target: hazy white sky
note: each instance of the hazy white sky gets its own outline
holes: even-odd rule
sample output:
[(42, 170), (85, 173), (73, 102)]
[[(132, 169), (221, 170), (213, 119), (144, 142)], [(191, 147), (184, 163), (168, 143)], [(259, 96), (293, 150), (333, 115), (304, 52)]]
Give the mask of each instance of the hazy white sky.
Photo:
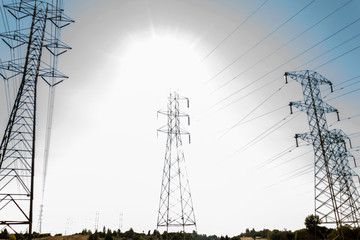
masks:
[[(250, 228), (289, 229), (293, 230), (302, 228), (305, 217), (314, 211), (313, 171), (300, 173), (313, 163), (312, 146), (297, 148), (261, 168), (270, 158), (287, 150), (295, 144), (294, 134), (308, 131), (306, 113), (289, 116), (288, 102), (302, 99), (301, 86), (293, 81), (284, 87), (283, 72), (299, 69), (314, 69), (335, 84), (335, 92), (324, 99), (330, 99), (360, 87), (360, 78), (341, 85), (336, 85), (359, 75), (359, 21), (340, 31), (344, 27), (357, 20), (360, 9), (360, 2), (354, 0), (309, 30), (307, 29), (347, 2), (334, 0), (300, 1), (270, 0), (205, 60), (201, 60), (263, 3), (263, 0), (170, 0), (78, 0), (65, 2), (65, 11), (77, 22), (63, 30), (62, 40), (74, 47), (72, 51), (60, 57), (59, 69), (71, 77), (57, 87), (43, 224), (43, 232), (78, 232), (85, 228), (94, 229), (96, 212), (99, 212), (99, 227), (119, 228), (119, 215), (123, 212), (123, 231), (132, 228), (139, 232), (156, 229), (156, 224), (166, 140), (165, 135), (157, 137), (156, 130), (167, 122), (165, 118), (156, 118), (156, 111), (166, 107), (169, 89), (178, 89), (180, 94), (190, 98), (190, 109), (186, 109), (192, 119), (191, 126), (186, 128), (192, 135), (192, 145), (185, 144), (185, 156), (199, 233), (234, 236)], [(47, 90), (45, 83), (40, 83), (37, 143), (37, 181), (40, 184), (46, 114)], [(342, 119), (359, 114), (359, 91), (332, 100), (328, 103), (339, 109)], [(360, 117), (337, 123), (331, 127), (341, 128), (348, 134), (359, 133)], [(246, 121), (280, 108), (279, 110), (226, 131), (242, 119)], [(6, 126), (6, 116), (1, 116), (1, 132)], [(35, 202), (35, 212), (39, 211), (40, 197)], [(359, 146), (359, 138), (353, 138), (353, 147)], [(330, 125), (337, 119), (332, 114), (328, 119)], [(2, 96), (0, 104), (5, 110), (5, 100)], [(308, 7), (290, 20), (299, 11), (310, 3)], [(234, 93), (251, 83), (252, 85), (235, 94)], [(324, 87), (324, 97), (330, 92)], [(38, 183), (36, 191), (40, 193), (41, 189)], [(263, 139), (262, 134), (272, 133)], [(277, 123), (278, 128), (270, 128)], [(273, 97), (265, 101), (274, 92)]]

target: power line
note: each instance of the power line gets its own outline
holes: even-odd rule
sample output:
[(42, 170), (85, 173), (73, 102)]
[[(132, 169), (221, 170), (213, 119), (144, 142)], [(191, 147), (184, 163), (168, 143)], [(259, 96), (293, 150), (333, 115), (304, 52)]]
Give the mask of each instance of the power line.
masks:
[(358, 89), (353, 90), (338, 96), (327, 100), (327, 101), (331, 101), (344, 96), (358, 91), (360, 90), (360, 88), (356, 88)]
[(266, 166), (276, 160), (286, 155), (291, 152), (298, 147), (295, 146), (297, 145), (292, 145), (292, 146), (271, 157), (267, 159), (260, 164), (255, 167), (252, 171), (256, 171)]
[[(5, 31), (9, 32), (10, 30), (10, 28), (7, 16), (5, 12), (5, 8), (4, 10), (3, 7), (1, 7), (0, 9), (1, 15), (3, 22), (4, 28), (5, 26)], [(2, 1), (2, 5), (3, 6), (5, 5), (3, 0)], [(11, 40), (10, 40), (11, 42), (13, 41)]]
[(243, 25), (257, 12), (270, 0), (266, 0), (254, 11), (244, 20), (230, 33), (218, 44), (199, 62), (201, 63), (205, 60), (216, 50), (228, 39)]
[(348, 150), (352, 150), (359, 149), (360, 147), (360, 146), (356, 146), (358, 147), (353, 147)]
[(339, 47), (356, 38), (360, 36), (360, 32), (359, 34), (357, 34), (349, 39), (326, 51), (322, 54), (321, 54), (318, 56), (308, 61), (300, 66), (297, 67), (297, 69), (298, 69), (315, 60), (323, 56)]
[[(281, 78), (284, 76), (281, 76), (264, 85), (251, 92), (252, 93), (243, 96), (239, 98), (228, 104), (222, 108), (221, 109), (225, 108), (244, 98), (257, 91), (273, 83), (277, 80), (283, 79)], [(323, 66), (341, 57), (354, 50), (356, 49), (352, 49), (346, 53), (342, 54), (334, 59), (333, 59), (322, 64), (317, 67), (318, 68), (321, 66)], [(222, 100), (213, 105), (212, 107), (215, 106), (223, 101), (227, 99), (228, 98), (226, 98)], [(360, 77), (360, 75), (358, 76), (353, 78), (346, 81), (346, 82)], [(338, 47), (345, 44), (345, 43), (349, 41), (346, 41), (341, 44), (336, 47)], [(240, 89), (240, 91), (244, 89), (250, 85), (248, 85), (244, 88)], [(356, 37), (359, 36), (360, 36), (360, 34), (357, 34)], [(336, 48), (332, 48), (330, 51), (335, 49)], [(297, 69), (301, 68), (299, 67), (295, 68)], [(356, 38), (354, 37), (349, 40)], [(319, 56), (315, 58), (313, 59), (315, 59), (319, 57)], [(255, 81), (259, 80), (261, 79), (258, 79)], [(323, 55), (322, 53), (320, 56)], [(302, 67), (304, 65), (303, 63)], [(327, 97), (326, 95), (325, 99)], [(327, 52), (329, 52), (328, 50)], [(272, 70), (271, 72), (273, 72)]]
[(334, 61), (335, 60), (336, 60), (341, 57), (351, 52), (352, 52), (357, 49), (360, 48), (360, 45), (357, 46), (346, 52), (326, 62), (322, 64), (314, 69), (315, 70), (321, 67), (322, 67), (327, 64)]
[[(351, 2), (353, 1), (351, 0), (350, 0), (338, 8), (333, 11), (323, 18), (308, 28), (296, 36), (291, 39), (281, 46), (279, 47), (263, 58), (246, 69), (231, 79), (226, 82), (222, 85), (213, 91), (212, 93), (217, 91), (231, 82), (248, 71), (274, 54), (291, 43), (292, 42), (297, 39), (305, 33), (307, 32), (329, 17), (334, 14), (347, 5)], [(349, 41), (353, 39), (354, 37), (351, 39), (347, 41)], [(360, 34), (356, 35), (359, 36)]]
[[(264, 188), (266, 189), (276, 185), (285, 181), (291, 180), (291, 179), (302, 176), (303, 175), (307, 174), (311, 172), (313, 167), (313, 163), (310, 163), (295, 170), (289, 173), (285, 174), (279, 177), (286, 177)], [(290, 160), (290, 161), (303, 156), (311, 152), (312, 152), (312, 150), (310, 151), (305, 153)], [(288, 176), (286, 176), (290, 174), (292, 175)]]
[(344, 121), (353, 119), (359, 117), (360, 117), (360, 114), (358, 114), (348, 117), (345, 118), (340, 121), (336, 121), (333, 123), (328, 126), (331, 127), (336, 124)]
[[(4, 88), (6, 99), (6, 103), (8, 114), (10, 117), (11, 101), (10, 94), (9, 85), (5, 70), (1, 69), (0, 71), (4, 78)], [(1, 19), (2, 17), (4, 27), (6, 32), (7, 32), (11, 31), (8, 29), (10, 29), (7, 16), (5, 10), (2, 6), (4, 5), (4, 1), (2, 0), (2, 4), (0, 7)], [(11, 38), (10, 41), (12, 45), (13, 43), (12, 39)], [(0, 64), (2, 64), (1, 58), (0, 60)], [(10, 55), (11, 56), (12, 56), (11, 52)], [(13, 60), (12, 58), (11, 60)]]
[[(313, 168), (313, 163), (306, 165), (300, 168), (299, 168), (292, 172), (293, 174), (278, 181), (272, 184), (265, 187), (264, 190), (270, 188), (283, 182), (288, 181), (295, 178), (305, 175), (311, 172), (312, 172)], [(289, 174), (286, 174), (282, 176), (285, 176)]]
[(346, 83), (354, 80), (360, 77), (360, 75), (359, 75), (357, 76), (356, 76), (345, 81), (337, 84), (333, 85), (334, 87), (342, 85)]
[[(229, 95), (221, 100), (214, 104), (210, 108), (217, 105), (235, 95), (240, 92), (249, 87), (260, 80), (261, 80), (281, 67), (291, 62), (304, 54), (319, 45), (337, 34), (356, 23), (360, 20), (360, 18), (359, 18), (354, 21), (343, 27), (319, 42), (309, 48), (305, 50), (283, 63), (279, 65), (270, 71), (243, 87)], [(327, 64), (331, 62), (331, 61), (329, 61), (317, 67), (318, 68)], [(284, 76), (277, 77), (274, 81), (283, 77)], [(346, 54), (342, 54), (342, 56), (338, 56), (337, 58), (339, 58), (345, 55)], [(331, 60), (333, 61), (334, 60), (336, 59)]]
[(260, 115), (248, 120), (241, 123), (236, 126), (239, 126), (245, 124), (249, 122), (251, 122), (255, 120), (268, 115), (283, 109), (286, 108), (290, 107), (287, 105), (280, 107), (273, 110)]
[(339, 91), (343, 90), (349, 87), (360, 83), (360, 81), (357, 81), (350, 84), (346, 85), (345, 86), (338, 89), (336, 90)]
[[(323, 40), (319, 42), (311, 47), (302, 52), (293, 58), (282, 64), (277, 67), (261, 77), (261, 78), (256, 79), (255, 82), (262, 79), (262, 78), (278, 69), (288, 63), (294, 60), (302, 55), (315, 47), (325, 41), (342, 31), (348, 27), (352, 25), (360, 20), (360, 18), (357, 19), (339, 30), (333, 34), (332, 34)], [(314, 70), (321, 67), (326, 65), (339, 58), (355, 50), (360, 47), (360, 46), (357, 47), (352, 49), (338, 56), (333, 59), (317, 66)], [(349, 41), (346, 41), (337, 46), (337, 47), (341, 46), (348, 42)], [(360, 34), (359, 34), (354, 37), (349, 40), (351, 40), (360, 35)], [(246, 86), (246, 87), (250, 86), (253, 82), (252, 83)], [(334, 50), (336, 48), (334, 48), (330, 50)], [(297, 69), (301, 68), (299, 67), (295, 68)], [(282, 76), (278, 78), (282, 78)], [(316, 57), (317, 58), (320, 56)]]
[(285, 84), (278, 89), (272, 93), (259, 104), (252, 110), (240, 120), (226, 131), (223, 135), (223, 136), (225, 135), (234, 128), (240, 124), (249, 116), (265, 103), (270, 99), (277, 93), (285, 86)]
[(288, 161), (279, 164), (275, 166), (274, 166), (268, 170), (271, 170), (285, 164), (297, 159), (306, 155), (313, 152), (313, 150), (309, 150), (311, 151), (308, 151), (302, 154), (287, 160)]
[[(334, 88), (336, 92), (337, 91), (336, 87), (342, 85), (346, 83), (354, 80), (360, 77), (360, 75), (358, 75), (343, 82), (336, 84), (333, 85), (333, 90)], [(327, 98), (332, 92), (331, 93), (331, 87), (329, 87), (323, 91), (330, 91), (324, 98)], [(338, 89), (338, 90), (342, 90), (352, 84), (348, 84), (350, 85), (347, 85), (344, 87)]]
[[(238, 90), (232, 94), (228, 96), (217, 102), (208, 108), (209, 109), (210, 109), (226, 100), (236, 94), (240, 92), (253, 84), (258, 81), (262, 79), (282, 66), (297, 58), (321, 43), (353, 24), (359, 20), (360, 20), (360, 18), (353, 22), (351, 23), (345, 27), (341, 29), (334, 34), (331, 35), (327, 38), (319, 42), (318, 43), (299, 54), (294, 58), (293, 58), (277, 67), (271, 71), (259, 78), (247, 85)], [(254, 90), (250, 93), (243, 96), (237, 99), (223, 107), (220, 110), (229, 106), (242, 99), (259, 90), (269, 85), (274, 83), (276, 80), (280, 80), (284, 77), (282, 76), (276, 78), (270, 82)], [(318, 68), (327, 64), (335, 60), (336, 59), (331, 60), (316, 67)], [(347, 54), (348, 53), (346, 53), (339, 56), (335, 58), (337, 59)], [(341, 44), (336, 47), (338, 47), (345, 44), (348, 41), (346, 41)], [(360, 77), (360, 75), (356, 77), (348, 80), (346, 81), (350, 81), (356, 78)], [(304, 65), (304, 64), (296, 68), (297, 69)], [(319, 57), (320, 56), (313, 58), (315, 59)], [(336, 48), (334, 48), (330, 50), (334, 50)], [(359, 34), (355, 36), (359, 36), (360, 34)], [(356, 49), (351, 50), (352, 51)]]
[[(223, 107), (218, 110), (218, 111), (227, 107), (233, 104), (259, 90), (269, 85), (274, 83), (275, 80), (282, 79), (282, 77), (279, 77), (268, 83), (264, 85), (241, 97), (229, 103)], [(357, 47), (338, 56), (333, 59), (322, 64), (317, 67), (316, 69), (329, 63), (355, 50), (360, 47), (359, 45), (358, 47)], [(211, 106), (209, 109), (215, 106), (223, 101), (227, 99), (228, 98), (225, 98)], [(354, 92), (354, 91), (352, 91), (347, 94)], [(283, 86), (279, 89), (280, 91)], [(249, 86), (248, 84), (245, 88)], [(244, 88), (243, 88), (239, 90), (243, 90)], [(327, 96), (327, 95), (324, 97), (325, 99)], [(358, 90), (354, 90), (357, 91), (360, 89), (356, 89)], [(353, 77), (351, 80), (354, 79)], [(233, 127), (230, 129), (231, 130)], [(355, 78), (357, 78), (356, 76)], [(353, 85), (352, 83), (351, 85)], [(343, 88), (345, 88), (344, 86)], [(345, 93), (344, 95), (346, 95)]]
[[(360, 81), (356, 81), (356, 82), (351, 83), (347, 85), (345, 85), (345, 86), (338, 89), (335, 89), (334, 92), (337, 93), (340, 91), (341, 91), (347, 88), (356, 84), (360, 83)], [(327, 98), (329, 95), (333, 93), (333, 92), (330, 91), (330, 92), (323, 97), (323, 99)]]
[(255, 48), (272, 35), (289, 22), (304, 10), (316, 1), (317, 0), (313, 0), (300, 10), (291, 17), (281, 24), (271, 32), (259, 41), (254, 45), (248, 49), (248, 50), (238, 57), (225, 67), (208, 80), (207, 83), (214, 79), (215, 78), (231, 66)]
[(360, 137), (360, 135), (357, 136), (353, 137), (352, 138), (352, 139)]
[[(260, 87), (254, 90), (249, 93), (238, 98), (224, 106), (217, 110), (219, 111), (226, 108), (235, 103), (258, 91), (270, 85), (275, 83), (278, 79), (279, 80), (283, 78), (282, 77), (278, 78), (268, 83), (267, 83)], [(220, 103), (219, 101), (218, 103)]]
[(352, 136), (360, 134), (360, 132), (355, 132), (357, 133), (353, 133), (348, 135), (349, 137)]
[[(255, 82), (263, 78), (276, 70), (292, 61), (301, 56), (312, 49), (324, 42), (330, 38), (334, 36), (347, 28), (351, 26), (360, 20), (360, 18), (357, 19), (344, 27), (340, 29), (334, 33), (330, 35), (324, 39), (320, 41), (311, 47), (305, 50), (294, 57), (285, 62), (286, 63), (281, 64), (277, 67), (272, 70), (261, 77), (255, 80), (254, 82)], [(327, 64), (331, 61), (328, 62), (321, 65), (323, 65)], [(319, 68), (320, 66), (316, 67)]]
[[(290, 122), (290, 121), (295, 119), (295, 118), (300, 115), (295, 114), (291, 119), (286, 120), (289, 116), (283, 119), (284, 123), (278, 126), (270, 131), (266, 131), (262, 134), (257, 137), (247, 144), (240, 150), (243, 151), (244, 151), (257, 143), (263, 140), (263, 139), (271, 134), (282, 127), (286, 124)], [(267, 134), (264, 134), (265, 133)]]
[[(273, 125), (269, 128), (257, 136), (249, 142), (241, 147), (231, 154), (228, 158), (230, 158), (235, 155), (245, 150), (262, 140), (266, 137), (283, 126), (287, 123), (296, 118), (300, 114), (289, 114), (289, 115), (282, 119), (278, 122)], [(290, 119), (287, 118), (291, 117), (290, 118)]]
[[(218, 111), (225, 108), (242, 99), (248, 96), (265, 87), (271, 84), (273, 84), (273, 82), (270, 82), (260, 87), (245, 95), (226, 105), (218, 110)], [(221, 100), (210, 106), (207, 110), (209, 110), (214, 107), (223, 102), (232, 96), (233, 94)], [(240, 91), (246, 88), (248, 86), (246, 86), (241, 89), (240, 90)]]

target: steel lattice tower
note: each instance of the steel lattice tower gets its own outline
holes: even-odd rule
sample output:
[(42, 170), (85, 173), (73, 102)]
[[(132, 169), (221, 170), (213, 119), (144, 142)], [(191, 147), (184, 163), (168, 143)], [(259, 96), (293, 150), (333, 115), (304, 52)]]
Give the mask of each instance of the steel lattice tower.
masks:
[(158, 130), (160, 132), (167, 133), (167, 141), (161, 188), (159, 208), (157, 223), (157, 228), (161, 227), (165, 227), (167, 232), (172, 229), (181, 228), (184, 233), (185, 231), (185, 227), (192, 226), (196, 229), (196, 224), (193, 206), (188, 179), (186, 173), (184, 151), (183, 153), (181, 135), (188, 135), (190, 140), (190, 134), (181, 128), (180, 123), (180, 118), (184, 117), (188, 119), (188, 124), (190, 124), (190, 120), (189, 115), (180, 111), (180, 101), (183, 100), (187, 101), (187, 105), (189, 108), (189, 99), (179, 96), (178, 92), (174, 92), (169, 95), (167, 110), (157, 112), (161, 114), (166, 115), (168, 119), (167, 124)]
[[(68, 78), (53, 67), (52, 57), (64, 53), (70, 48), (49, 32), (50, 27), (61, 28), (74, 21), (63, 14), (63, 10), (44, 1), (28, 0), (21, 1), (11, 1), (3, 6), (14, 17), (21, 28), (0, 34), (3, 41), (12, 49), (22, 48), (24, 55), (10, 61), (1, 63), (0, 67), (6, 74), (0, 75), (7, 81), (20, 76), (20, 83), (0, 147), (0, 224), (10, 229), (10, 232), (32, 233), (33, 217), (34, 184), (35, 162), (36, 104), (38, 78), (42, 79), (49, 84), (55, 79)], [(29, 240), (32, 234), (28, 234)]]
[[(285, 73), (286, 80), (289, 77), (301, 84), (304, 98), (305, 101), (291, 102), (289, 107), (293, 106), (307, 113), (310, 130), (310, 133), (295, 134), (296, 141), (299, 138), (313, 145), (315, 156), (315, 166), (314, 170), (315, 178), (315, 214), (319, 216), (322, 223), (329, 224), (335, 224), (338, 229), (344, 226), (359, 227), (360, 214), (359, 207), (359, 194), (354, 181), (360, 179), (350, 166), (349, 158), (354, 158), (347, 149), (346, 139), (351, 143), (349, 138), (343, 131), (335, 129), (329, 131), (326, 117), (326, 113), (334, 112), (338, 113), (337, 110), (323, 101), (321, 96), (320, 85), (329, 84), (332, 91), (332, 83), (328, 80), (316, 72), (307, 70), (305, 71), (289, 72)], [(355, 158), (354, 163), (356, 167)]]

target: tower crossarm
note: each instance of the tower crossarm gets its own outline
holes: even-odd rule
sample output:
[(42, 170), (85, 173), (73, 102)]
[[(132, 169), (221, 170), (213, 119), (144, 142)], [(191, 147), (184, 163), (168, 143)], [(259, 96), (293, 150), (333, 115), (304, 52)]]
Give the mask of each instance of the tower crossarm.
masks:
[(296, 145), (297, 147), (299, 146), (298, 141), (299, 138), (304, 141), (308, 143), (312, 144), (312, 138), (310, 133), (303, 133), (299, 134), (295, 134)]
[[(24, 28), (26, 29), (21, 29), (12, 31), (4, 32), (0, 33), (0, 36), (5, 43), (11, 48), (16, 48), (28, 43), (28, 32), (31, 30), (28, 28)], [(59, 39), (55, 38), (52, 38), (50, 33), (45, 32), (46, 39), (45, 37), (43, 44), (43, 45), (47, 50), (52, 51), (53, 48), (55, 48), (67, 50), (71, 50), (72, 48), (68, 45)], [(59, 55), (63, 54), (63, 52), (60, 52)]]
[[(63, 81), (63, 79), (67, 79), (69, 77), (58, 70), (50, 66), (46, 63), (42, 61), (41, 62), (42, 67), (38, 69), (38, 73), (37, 75), (46, 82), (49, 86), (53, 86)], [(8, 72), (7, 77), (3, 76), (3, 78), (8, 80), (14, 77), (16, 77), (23, 72), (23, 66), (26, 60), (26, 58), (22, 58), (24, 59), (18, 59), (17, 62), (12, 61), (0, 62), (0, 69), (4, 70)], [(60, 79), (54, 84), (51, 83), (50, 79)], [(32, 70), (27, 70), (30, 71)]]
[(330, 136), (333, 140), (333, 141), (338, 143), (343, 142), (345, 143), (346, 141), (346, 139), (349, 143), (350, 149), (351, 147), (351, 140), (345, 132), (344, 132), (340, 129), (333, 129), (329, 131)]
[[(28, 32), (31, 30), (28, 28), (19, 30), (4, 32), (0, 33), (0, 36), (5, 43), (11, 48), (16, 48), (28, 42)], [(13, 45), (12, 43), (13, 41)]]
[(177, 129), (179, 130), (175, 131), (172, 129), (168, 129), (168, 127), (166, 126), (164, 126), (160, 128), (157, 131), (162, 133), (171, 134), (189, 135), (191, 134), (187, 131), (182, 129)]
[(161, 115), (164, 115), (170, 117), (185, 117), (189, 119), (189, 115), (180, 111), (176, 112), (169, 110), (159, 110), (157, 113)]
[[(303, 101), (293, 101), (295, 102), (290, 102), (289, 107), (290, 105), (290, 110), (292, 115), (293, 111), (292, 107), (295, 107), (299, 109), (300, 111), (305, 112), (307, 113), (311, 108), (309, 110), (309, 105), (307, 104)], [(338, 115), (338, 110), (330, 105), (324, 102), (323, 102), (321, 107), (323, 112), (325, 113), (329, 113), (336, 112)]]
[[(48, 18), (46, 18), (54, 24), (58, 24), (56, 26), (61, 28), (66, 26), (69, 24), (74, 22), (75, 21), (65, 14), (64, 15), (64, 10), (59, 8), (56, 6), (50, 3), (44, 1), (34, 0), (22, 0), (20, 1), (14, 1), (10, 3), (6, 4), (4, 4), (4, 7), (7, 8), (11, 15), (19, 19), (34, 15), (33, 14), (33, 6), (40, 3), (41, 4), (45, 5), (47, 6), (43, 6), (48, 8)], [(42, 20), (41, 15), (36, 15), (35, 18), (37, 20)]]
[[(60, 49), (69, 50), (73, 49), (71, 47), (59, 39), (55, 38), (51, 38), (51, 34), (47, 33), (46, 36), (48, 37), (44, 42), (44, 47), (45, 47), (50, 51), (55, 48)], [(60, 55), (63, 53), (61, 52), (62, 53), (57, 53)]]
[(322, 85), (327, 84), (331, 87), (331, 91), (333, 91), (332, 88), (332, 82), (327, 79), (321, 75), (314, 71), (308, 70), (303, 70), (299, 71), (285, 72), (284, 76), (285, 78), (286, 83), (288, 83), (288, 77), (289, 77), (302, 85), (306, 84), (307, 79), (311, 78), (314, 82), (315, 80), (317, 84)]

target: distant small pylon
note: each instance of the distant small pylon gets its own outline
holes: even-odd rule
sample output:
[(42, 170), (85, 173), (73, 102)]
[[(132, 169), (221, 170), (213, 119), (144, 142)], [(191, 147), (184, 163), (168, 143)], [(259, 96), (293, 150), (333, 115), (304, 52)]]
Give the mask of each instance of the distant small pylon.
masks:
[(44, 205), (42, 204), (41, 203), (40, 208), (38, 223), (38, 228), (37, 226), (39, 233), (42, 233), (42, 225), (43, 215), (43, 211)]
[(95, 217), (95, 232), (99, 231), (98, 230), (99, 220), (99, 212), (96, 212)]
[(119, 229), (122, 230), (123, 226), (123, 213), (121, 212), (119, 216)]
[(189, 99), (180, 96), (176, 91), (170, 94), (167, 109), (168, 110), (158, 111), (158, 114), (166, 115), (168, 119), (167, 124), (158, 130), (158, 132), (162, 132), (167, 134), (167, 140), (165, 157), (162, 180), (157, 224), (157, 228), (161, 227), (165, 227), (167, 232), (180, 227), (184, 233), (185, 231), (185, 227), (193, 227), (196, 231), (196, 224), (193, 206), (188, 179), (186, 173), (184, 152), (183, 154), (181, 135), (188, 135), (190, 140), (190, 134), (181, 128), (180, 123), (180, 118), (184, 117), (188, 119), (188, 124), (190, 124), (190, 120), (189, 115), (180, 111), (180, 100), (186, 100), (188, 108), (189, 106)]

